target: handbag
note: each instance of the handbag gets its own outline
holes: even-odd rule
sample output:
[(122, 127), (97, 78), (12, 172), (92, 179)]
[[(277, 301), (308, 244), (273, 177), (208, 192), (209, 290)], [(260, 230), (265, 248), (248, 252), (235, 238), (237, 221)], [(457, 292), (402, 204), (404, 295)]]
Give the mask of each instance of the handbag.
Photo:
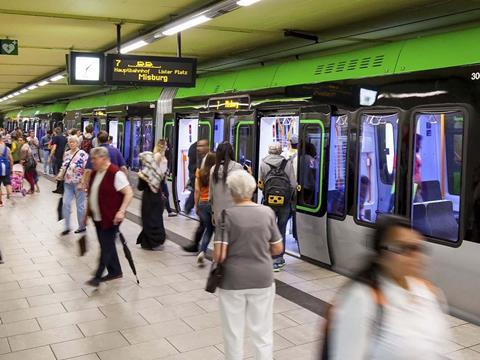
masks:
[(221, 282), (222, 281), (224, 272), (222, 264), (220, 264), (213, 262), (210, 271), (207, 281), (206, 287), (205, 290), (206, 291), (210, 293), (214, 293)]
[(62, 167), (59, 172), (56, 178), (59, 181), (63, 181), (67, 171), (70, 166), (70, 165), (72, 161), (75, 157), (79, 150), (77, 150), (68, 163), (68, 165), (64, 168)]
[[(211, 293), (215, 293), (216, 289), (221, 283), (223, 279), (224, 275), (224, 269), (222, 263), (213, 262), (207, 280), (205, 291)], [(222, 210), (222, 223), (220, 227), (222, 234), (222, 242), (221, 246), (223, 251), (224, 242), (225, 224), (225, 210)]]

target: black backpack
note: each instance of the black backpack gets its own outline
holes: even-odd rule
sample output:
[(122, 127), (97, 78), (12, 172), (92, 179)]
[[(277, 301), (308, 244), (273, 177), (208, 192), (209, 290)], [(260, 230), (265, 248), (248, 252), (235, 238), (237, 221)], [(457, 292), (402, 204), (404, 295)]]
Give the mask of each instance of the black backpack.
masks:
[(267, 174), (264, 181), (264, 201), (265, 205), (273, 207), (281, 207), (290, 203), (292, 199), (292, 187), (288, 176), (285, 171), (288, 160), (284, 159), (279, 167), (274, 167), (270, 165), (270, 170)]

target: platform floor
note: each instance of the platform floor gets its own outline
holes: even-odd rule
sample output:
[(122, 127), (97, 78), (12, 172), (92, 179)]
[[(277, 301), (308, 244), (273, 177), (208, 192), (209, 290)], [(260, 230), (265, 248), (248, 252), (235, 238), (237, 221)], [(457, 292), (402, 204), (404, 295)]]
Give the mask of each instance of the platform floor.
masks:
[[(125, 278), (101, 285), (98, 291), (83, 284), (91, 277), (97, 261), (98, 244), (89, 227), (89, 251), (85, 257), (78, 257), (77, 235), (59, 237), (63, 225), (55, 220), (58, 196), (51, 193), (54, 184), (45, 178), (40, 178), (41, 193), (26, 197), (14, 196), (15, 204), (7, 203), (0, 211), (0, 244), (6, 263), (0, 266), (0, 360), (39, 360), (70, 359), (85, 360), (182, 359), (223, 359), (222, 340), (217, 297), (203, 291), (208, 268), (197, 268), (194, 257), (183, 252), (178, 244), (191, 236), (196, 226), (195, 222), (184, 217), (164, 218), (170, 238), (162, 252), (145, 252), (134, 245), (140, 227), (135, 221), (139, 214), (140, 200), (134, 200), (129, 210), (131, 220), (126, 220), (122, 227), (134, 256), (141, 283), (137, 285), (125, 260), (121, 257)], [(299, 297), (291, 301), (277, 295), (275, 303), (275, 359), (316, 359), (323, 320), (321, 316), (300, 306), (302, 297), (312, 296), (320, 302), (329, 302), (347, 279), (337, 274), (288, 256), (286, 270), (276, 275), (278, 280), (296, 290)], [(444, 352), (449, 359), (480, 359), (480, 327), (449, 316), (453, 338), (445, 343)], [(252, 351), (246, 339), (246, 357), (252, 357)]]

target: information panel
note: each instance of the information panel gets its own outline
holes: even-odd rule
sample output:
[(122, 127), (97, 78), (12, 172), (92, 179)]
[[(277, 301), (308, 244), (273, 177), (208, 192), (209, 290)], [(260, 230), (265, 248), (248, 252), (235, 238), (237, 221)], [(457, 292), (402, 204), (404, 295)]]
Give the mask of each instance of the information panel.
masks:
[(106, 84), (121, 85), (156, 86), (167, 87), (194, 87), (196, 75), (196, 59), (192, 58), (156, 57), (146, 56), (126, 55), (108, 54), (106, 64)]

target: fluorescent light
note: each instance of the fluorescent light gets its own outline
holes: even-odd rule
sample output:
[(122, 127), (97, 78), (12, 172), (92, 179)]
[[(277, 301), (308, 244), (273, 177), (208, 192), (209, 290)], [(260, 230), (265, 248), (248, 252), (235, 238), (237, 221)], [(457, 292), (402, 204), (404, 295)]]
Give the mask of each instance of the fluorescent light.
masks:
[(381, 98), (401, 98), (399, 99), (406, 98), (417, 97), (422, 98), (436, 96), (437, 96), (449, 93), (445, 90), (436, 90), (438, 91), (434, 91), (419, 93), (382, 93), (378, 96), (379, 100)]
[(40, 82), (39, 81), (38, 86), (42, 87), (40, 86), (44, 86), (48, 84), (49, 82), (48, 80), (44, 80)]
[(8, 99), (10, 99), (14, 97), (14, 96), (10, 94), (10, 95), (7, 96)]
[(64, 78), (64, 75), (57, 75), (51, 78), (50, 79), (51, 82), (54, 82)]
[(39, 87), (36, 85), (32, 85), (27, 88), (29, 90), (33, 90)]
[(120, 51), (121, 54), (126, 54), (132, 51), (147, 45), (149, 43), (143, 40), (140, 40), (138, 41), (122, 47)]
[(204, 15), (200, 15), (189, 20), (174, 26), (168, 29), (163, 31), (162, 33), (167, 36), (176, 34), (177, 33), (182, 31), (193, 27), (204, 23), (210, 20), (211, 20), (211, 18)]
[(20, 93), (24, 94), (22, 93), (25, 93), (29, 91), (25, 88), (23, 89), (22, 90), (21, 88)]
[(239, 0), (238, 2), (237, 0), (237, 5), (242, 6), (249, 6), (260, 1), (261, 0)]
[(15, 93), (14, 91), (13, 96), (17, 96), (21, 94), (20, 93), (19, 91), (16, 92)]

